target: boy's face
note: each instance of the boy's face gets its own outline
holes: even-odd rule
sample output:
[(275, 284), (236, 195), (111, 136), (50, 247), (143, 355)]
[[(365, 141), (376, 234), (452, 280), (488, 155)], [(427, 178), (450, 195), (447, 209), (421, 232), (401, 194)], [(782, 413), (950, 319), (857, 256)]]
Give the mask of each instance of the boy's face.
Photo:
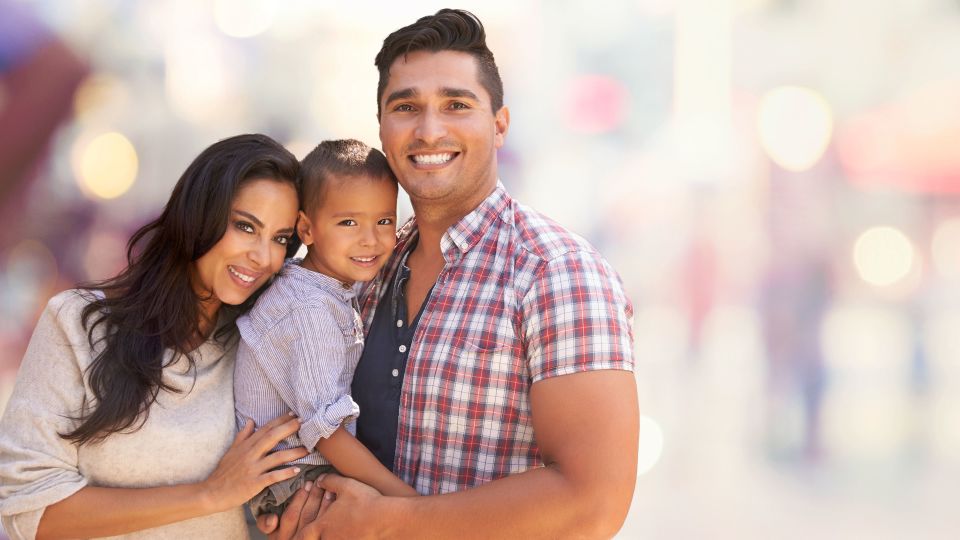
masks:
[(322, 196), (322, 203), (308, 215), (301, 211), (297, 225), (299, 236), (309, 248), (303, 263), (305, 268), (322, 273), (350, 285), (358, 281), (372, 280), (386, 262), (396, 244), (396, 213), (397, 191), (396, 184), (388, 180), (363, 177), (348, 177), (344, 178), (333, 176), (329, 181)]

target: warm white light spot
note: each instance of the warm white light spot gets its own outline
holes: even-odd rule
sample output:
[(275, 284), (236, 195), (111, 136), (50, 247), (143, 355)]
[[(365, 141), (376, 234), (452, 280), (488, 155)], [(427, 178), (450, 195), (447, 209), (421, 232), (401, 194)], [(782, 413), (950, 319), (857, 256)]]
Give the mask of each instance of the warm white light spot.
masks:
[(214, 17), (217, 27), (225, 34), (232, 37), (243, 38), (255, 36), (269, 29), (275, 18), (276, 6), (272, 1), (258, 0), (215, 0), (214, 5)]
[(125, 193), (134, 183), (138, 169), (138, 159), (136, 151), (130, 141), (122, 133), (110, 132), (98, 136), (87, 142), (83, 138), (79, 139), (74, 148), (73, 161), (75, 175), (84, 192), (103, 199), (113, 199)]
[(901, 231), (892, 227), (884, 226), (869, 229), (860, 235), (856, 241), (853, 252), (853, 258), (856, 269), (860, 277), (869, 284), (882, 287), (896, 284), (909, 274), (914, 264), (914, 248), (909, 238)]
[(664, 437), (663, 432), (658, 423), (651, 418), (646, 416), (641, 416), (639, 429), (640, 429), (638, 461), (638, 467), (637, 472), (638, 476), (645, 474), (651, 470), (657, 463), (661, 457), (664, 443)]
[(830, 106), (822, 96), (815, 91), (799, 87), (787, 86), (774, 89), (762, 97), (759, 107), (758, 127), (761, 145), (765, 151), (774, 162), (785, 169), (796, 171), (806, 170), (818, 162), (826, 149), (832, 135), (833, 121)]
[(933, 264), (937, 272), (945, 278), (960, 278), (960, 218), (952, 218), (944, 221), (938, 225), (933, 235), (931, 248)]

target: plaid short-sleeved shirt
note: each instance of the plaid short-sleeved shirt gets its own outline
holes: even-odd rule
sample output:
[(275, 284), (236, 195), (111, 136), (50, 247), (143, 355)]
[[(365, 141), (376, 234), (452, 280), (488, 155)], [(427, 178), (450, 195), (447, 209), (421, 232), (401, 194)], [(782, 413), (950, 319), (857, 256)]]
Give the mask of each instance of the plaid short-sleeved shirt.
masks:
[[(632, 309), (617, 274), (589, 243), (529, 208), (512, 201), (501, 183), (476, 209), (447, 230), (440, 242), (446, 263), (428, 299), (413, 337), (402, 387), (394, 472), (424, 495), (461, 490), (543, 465), (532, 427), (529, 398), (531, 385), (549, 377), (594, 370), (633, 370), (632, 339)], [(363, 319), (368, 328), (383, 292), (417, 235), (415, 217), (398, 232), (398, 245), (381, 275), (367, 287), (362, 303)]]

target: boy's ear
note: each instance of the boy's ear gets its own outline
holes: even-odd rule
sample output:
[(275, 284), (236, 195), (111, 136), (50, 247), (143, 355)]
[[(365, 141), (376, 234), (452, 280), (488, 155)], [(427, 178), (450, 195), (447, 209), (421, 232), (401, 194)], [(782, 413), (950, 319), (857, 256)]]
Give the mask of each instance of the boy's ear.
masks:
[(311, 222), (304, 212), (302, 210), (298, 212), (298, 217), (296, 227), (297, 233), (304, 246), (311, 246), (314, 242), (311, 231)]

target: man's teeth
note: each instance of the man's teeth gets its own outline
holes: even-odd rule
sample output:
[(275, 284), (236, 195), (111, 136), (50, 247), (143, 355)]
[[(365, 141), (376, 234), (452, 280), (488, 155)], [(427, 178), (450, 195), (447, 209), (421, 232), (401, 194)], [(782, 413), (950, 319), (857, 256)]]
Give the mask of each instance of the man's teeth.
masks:
[(232, 267), (228, 267), (228, 269), (233, 275), (237, 277), (243, 281), (248, 283), (253, 282), (255, 278), (238, 272)]
[(444, 163), (452, 159), (454, 153), (442, 153), (438, 154), (421, 154), (413, 156), (413, 160), (418, 164), (431, 165), (436, 165)]

